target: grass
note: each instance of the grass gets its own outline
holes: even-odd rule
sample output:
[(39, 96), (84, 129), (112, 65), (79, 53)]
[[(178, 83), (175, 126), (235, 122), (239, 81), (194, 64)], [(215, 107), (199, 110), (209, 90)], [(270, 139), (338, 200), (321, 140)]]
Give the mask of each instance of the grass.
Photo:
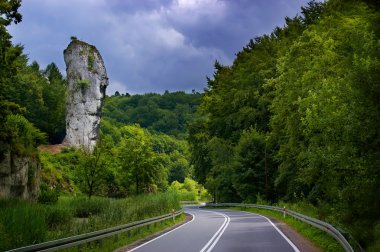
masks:
[(131, 244), (134, 242), (156, 233), (160, 231), (170, 227), (181, 222), (185, 220), (184, 213), (178, 217), (176, 217), (175, 221), (171, 220), (171, 219), (143, 227), (132, 230), (110, 237), (101, 240), (88, 243), (87, 244), (78, 246), (63, 250), (67, 252), (74, 251), (89, 251), (104, 252), (113, 251), (124, 246)]
[(304, 237), (312, 242), (316, 246), (320, 248), (326, 252), (344, 252), (344, 250), (338, 242), (328, 234), (308, 224), (298, 220), (290, 216), (283, 218), (283, 214), (278, 212), (262, 209), (243, 207), (222, 207), (224, 208), (260, 214), (286, 223), (287, 224)]
[(94, 197), (90, 200), (85, 197), (60, 197), (57, 203), (47, 205), (34, 203), (11, 199), (5, 200), (0, 200), (0, 251), (2, 251), (47, 241), (76, 235), (132, 222), (169, 213), (174, 209), (180, 209), (178, 194), (171, 193), (163, 193), (144, 195), (117, 200), (113, 199)]

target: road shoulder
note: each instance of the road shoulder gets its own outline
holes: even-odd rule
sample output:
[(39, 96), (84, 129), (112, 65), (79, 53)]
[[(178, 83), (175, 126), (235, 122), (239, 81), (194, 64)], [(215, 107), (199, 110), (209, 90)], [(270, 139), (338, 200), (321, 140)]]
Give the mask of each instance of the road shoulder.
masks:
[(289, 226), (285, 223), (273, 218), (269, 218), (284, 234), (285, 235), (294, 243), (301, 252), (323, 252), (323, 251), (309, 240), (305, 238), (294, 230)]

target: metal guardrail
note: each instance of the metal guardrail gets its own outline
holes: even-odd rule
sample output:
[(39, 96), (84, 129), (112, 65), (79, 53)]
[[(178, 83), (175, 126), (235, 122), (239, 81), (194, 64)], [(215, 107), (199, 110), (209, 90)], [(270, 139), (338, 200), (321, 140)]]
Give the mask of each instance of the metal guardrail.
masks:
[(180, 201), (180, 204), (183, 205), (193, 204), (197, 204), (200, 202), (196, 201)]
[[(233, 206), (250, 207), (262, 209), (271, 210), (283, 213), (285, 215), (289, 215), (295, 218), (311, 225), (329, 234), (340, 243), (343, 248), (348, 252), (354, 252), (354, 250), (343, 234), (337, 228), (330, 224), (314, 218), (301, 214), (297, 212), (274, 206), (259, 205), (253, 204), (229, 203), (207, 203), (206, 206), (217, 207), (222, 207), (226, 206), (228, 207)], [(359, 251), (365, 251), (361, 248), (359, 248)]]
[(75, 236), (70, 237), (57, 240), (50, 241), (38, 244), (23, 247), (10, 250), (7, 252), (24, 252), (47, 251), (54, 251), (79, 245), (98, 240), (131, 230), (136, 228), (145, 226), (173, 218), (182, 214), (184, 210), (180, 210), (172, 213), (135, 222), (123, 225), (105, 229)]

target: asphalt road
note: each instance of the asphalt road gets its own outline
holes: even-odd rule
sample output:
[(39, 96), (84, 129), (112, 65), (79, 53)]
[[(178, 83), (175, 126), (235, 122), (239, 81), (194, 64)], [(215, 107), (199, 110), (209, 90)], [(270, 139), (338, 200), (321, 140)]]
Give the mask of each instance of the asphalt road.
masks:
[(129, 251), (142, 252), (211, 252), (225, 252), (230, 251), (235, 252), (252, 251), (275, 252), (299, 252), (296, 246), (289, 240), (286, 237), (270, 220), (262, 216), (245, 212), (228, 210), (200, 209), (197, 207), (185, 207), (185, 212), (193, 215), (193, 220), (177, 228), (135, 248)]

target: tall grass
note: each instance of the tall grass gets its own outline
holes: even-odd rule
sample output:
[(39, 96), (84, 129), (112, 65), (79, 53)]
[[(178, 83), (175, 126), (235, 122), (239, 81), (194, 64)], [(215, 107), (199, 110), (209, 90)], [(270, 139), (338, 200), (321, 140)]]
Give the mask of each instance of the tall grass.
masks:
[(47, 233), (47, 224), (44, 216), (44, 212), (41, 206), (24, 202), (12, 200), (8, 203), (4, 199), (0, 203), (0, 217), (1, 215), (0, 224), (0, 252), (8, 249), (41, 242), (45, 240)]
[(62, 238), (114, 226), (169, 213), (174, 209), (176, 210), (180, 207), (178, 194), (173, 192), (144, 195), (117, 200), (113, 199), (94, 197), (88, 199), (85, 197), (61, 197), (55, 205), (46, 205), (14, 200), (0, 200), (0, 251), (38, 243), (49, 240)]

